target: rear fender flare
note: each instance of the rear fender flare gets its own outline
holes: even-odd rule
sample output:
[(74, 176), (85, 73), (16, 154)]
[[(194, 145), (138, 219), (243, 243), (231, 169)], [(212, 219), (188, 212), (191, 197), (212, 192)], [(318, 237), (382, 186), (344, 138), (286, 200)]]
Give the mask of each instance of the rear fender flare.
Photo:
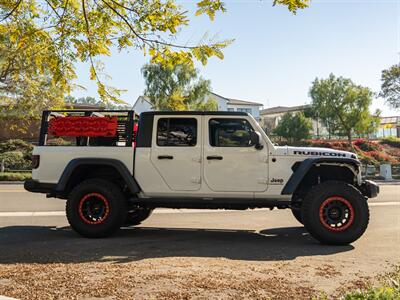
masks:
[(57, 194), (61, 194), (65, 192), (71, 179), (74, 172), (78, 167), (83, 166), (110, 166), (114, 168), (121, 176), (127, 185), (128, 188), (132, 194), (136, 194), (140, 192), (140, 188), (133, 176), (125, 165), (120, 161), (115, 159), (99, 158), (78, 158), (70, 161), (65, 168), (56, 186), (55, 191)]

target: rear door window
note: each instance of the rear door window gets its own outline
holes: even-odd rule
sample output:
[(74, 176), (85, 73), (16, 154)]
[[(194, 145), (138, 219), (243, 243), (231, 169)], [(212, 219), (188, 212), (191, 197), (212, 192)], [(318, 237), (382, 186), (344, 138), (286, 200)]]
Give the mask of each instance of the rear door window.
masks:
[(197, 120), (194, 118), (159, 118), (157, 125), (157, 145), (164, 147), (170, 146), (179, 147), (187, 147), (196, 146), (197, 142)]

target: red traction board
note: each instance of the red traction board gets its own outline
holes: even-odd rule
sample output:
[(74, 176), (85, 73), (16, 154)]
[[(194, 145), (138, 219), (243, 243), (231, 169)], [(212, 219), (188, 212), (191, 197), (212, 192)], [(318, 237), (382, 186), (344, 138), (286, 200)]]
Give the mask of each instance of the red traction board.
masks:
[(55, 118), (49, 121), (48, 128), (48, 134), (59, 137), (61, 136), (78, 137), (82, 136), (91, 137), (115, 137), (117, 133), (118, 121), (117, 117), (101, 117), (79, 116), (68, 116), (64, 117)]

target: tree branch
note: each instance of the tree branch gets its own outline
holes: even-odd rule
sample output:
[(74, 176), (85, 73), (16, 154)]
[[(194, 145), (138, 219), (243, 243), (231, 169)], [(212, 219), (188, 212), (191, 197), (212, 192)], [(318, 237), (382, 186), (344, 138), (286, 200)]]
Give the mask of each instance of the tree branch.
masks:
[(151, 39), (144, 37), (138, 33), (136, 31), (130, 23), (126, 16), (122, 14), (119, 12), (106, 1), (105, 0), (101, 0), (104, 4), (112, 10), (116, 15), (120, 17), (129, 28), (134, 35), (145, 43), (150, 46), (153, 46), (154, 44), (173, 47), (175, 48), (186, 49), (195, 49), (199, 47), (195, 46), (183, 46), (157, 40)]
[(6, 15), (0, 22), (2, 22), (11, 16), (20, 5), (22, 1), (23, 0), (18, 0), (18, 2), (16, 4), (8, 14), (6, 14)]
[(52, 5), (48, 0), (45, 0), (45, 1), (51, 8), (56, 15), (57, 15), (58, 19), (62, 18), (61, 17), (54, 7)]

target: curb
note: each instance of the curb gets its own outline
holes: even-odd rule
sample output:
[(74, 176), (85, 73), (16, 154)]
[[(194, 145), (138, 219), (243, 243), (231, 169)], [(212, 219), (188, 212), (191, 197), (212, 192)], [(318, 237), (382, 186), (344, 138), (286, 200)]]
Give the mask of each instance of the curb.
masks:
[[(0, 185), (23, 185), (24, 183), (24, 181), (0, 181)], [(1, 297), (0, 299), (1, 300)]]
[(379, 185), (400, 185), (400, 180), (393, 180), (389, 181), (379, 180), (372, 180)]

